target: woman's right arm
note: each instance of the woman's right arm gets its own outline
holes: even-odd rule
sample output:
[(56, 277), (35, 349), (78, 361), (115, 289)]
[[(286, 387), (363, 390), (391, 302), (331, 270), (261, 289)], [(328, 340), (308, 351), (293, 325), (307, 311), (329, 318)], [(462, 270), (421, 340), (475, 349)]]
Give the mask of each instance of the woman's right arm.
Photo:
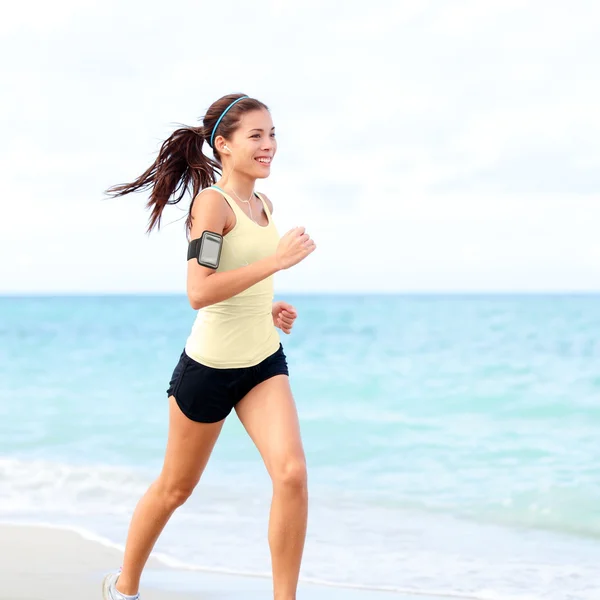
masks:
[[(201, 265), (194, 259), (188, 260), (187, 285), (187, 293), (190, 304), (195, 310), (223, 301), (240, 293), (282, 269), (286, 269), (301, 261), (316, 248), (315, 244), (305, 232), (303, 226), (291, 230), (282, 237), (275, 254), (240, 268), (219, 273), (212, 269)], [(226, 225), (227, 207), (220, 193), (212, 190), (207, 190), (195, 199), (192, 209), (192, 218), (191, 239), (197, 239), (206, 230), (222, 234)]]

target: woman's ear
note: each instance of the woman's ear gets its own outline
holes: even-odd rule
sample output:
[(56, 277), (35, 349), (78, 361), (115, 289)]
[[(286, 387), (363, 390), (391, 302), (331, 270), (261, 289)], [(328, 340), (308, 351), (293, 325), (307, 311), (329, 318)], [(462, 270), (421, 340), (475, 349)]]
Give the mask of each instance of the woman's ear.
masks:
[(227, 147), (227, 143), (223, 137), (222, 136), (218, 136), (215, 141), (214, 144), (214, 149), (218, 151), (221, 154), (225, 152), (225, 153), (229, 153), (231, 152), (229, 148)]

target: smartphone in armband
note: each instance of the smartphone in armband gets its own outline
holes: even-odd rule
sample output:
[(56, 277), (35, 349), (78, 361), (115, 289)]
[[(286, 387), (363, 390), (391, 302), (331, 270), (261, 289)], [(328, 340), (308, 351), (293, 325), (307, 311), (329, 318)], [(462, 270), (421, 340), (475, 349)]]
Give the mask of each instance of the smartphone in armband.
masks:
[(200, 237), (189, 242), (187, 260), (196, 258), (198, 263), (203, 266), (214, 269), (218, 269), (223, 242), (223, 236), (214, 232), (204, 231)]

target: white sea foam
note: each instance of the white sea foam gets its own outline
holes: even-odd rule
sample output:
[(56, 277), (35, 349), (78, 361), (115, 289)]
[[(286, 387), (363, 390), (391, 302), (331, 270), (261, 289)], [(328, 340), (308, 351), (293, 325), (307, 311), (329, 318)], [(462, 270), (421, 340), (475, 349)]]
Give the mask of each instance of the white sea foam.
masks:
[[(539, 596), (507, 594), (486, 590), (474, 594), (457, 592), (439, 589), (419, 589), (411, 587), (389, 586), (378, 586), (355, 583), (342, 583), (324, 579), (301, 577), (300, 583), (343, 589), (404, 594), (409, 594), (426, 598), (433, 596), (437, 598), (453, 598), (459, 600), (540, 600)], [(170, 569), (220, 574), (240, 577), (263, 578), (271, 578), (271, 572), (246, 571), (198, 565), (185, 562), (159, 552), (153, 552), (150, 556)], [(85, 528), (66, 525), (58, 525), (51, 523), (19, 520), (17, 521), (0, 521), (0, 525), (31, 527), (73, 532), (85, 540), (122, 552), (125, 547)]]
[[(347, 492), (338, 498), (320, 496), (318, 491), (312, 495), (308, 536), (301, 580), (307, 583), (357, 589), (474, 600), (562, 600), (570, 585), (577, 585), (580, 600), (598, 600), (584, 587), (598, 582), (595, 564), (600, 557), (600, 549), (590, 539), (588, 547), (581, 541), (463, 521), (441, 514), (429, 514), (400, 507), (361, 503), (362, 499)], [(70, 465), (44, 460), (30, 461), (0, 458), (0, 518), (9, 521), (65, 528), (76, 532), (86, 539), (121, 550), (128, 523), (131, 512), (150, 481), (150, 476), (123, 467)], [(257, 577), (269, 577), (269, 559), (265, 533), (269, 499), (264, 491), (206, 484), (172, 519), (156, 547), (154, 557), (168, 568)], [(533, 592), (540, 586), (555, 591), (539, 598)]]
[(8, 458), (0, 458), (0, 512), (20, 515), (37, 514), (41, 511), (47, 514), (58, 513), (69, 513), (78, 515), (113, 514), (127, 514), (130, 510), (132, 505), (145, 490), (150, 481), (126, 468), (110, 466), (77, 466), (42, 460), (26, 461)]

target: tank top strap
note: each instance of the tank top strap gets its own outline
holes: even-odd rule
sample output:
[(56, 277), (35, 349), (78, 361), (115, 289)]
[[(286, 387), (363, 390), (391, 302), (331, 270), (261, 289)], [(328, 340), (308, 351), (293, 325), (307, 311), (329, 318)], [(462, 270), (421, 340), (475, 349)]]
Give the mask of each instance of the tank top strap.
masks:
[(258, 192), (255, 192), (255, 195), (261, 200), (265, 213), (267, 216), (270, 225), (271, 221), (271, 214), (267, 203), (264, 198), (262, 194)]
[(211, 188), (215, 189), (220, 192), (232, 209), (237, 216), (241, 214), (245, 215), (242, 210), (232, 197), (219, 187), (215, 185), (212, 185)]

